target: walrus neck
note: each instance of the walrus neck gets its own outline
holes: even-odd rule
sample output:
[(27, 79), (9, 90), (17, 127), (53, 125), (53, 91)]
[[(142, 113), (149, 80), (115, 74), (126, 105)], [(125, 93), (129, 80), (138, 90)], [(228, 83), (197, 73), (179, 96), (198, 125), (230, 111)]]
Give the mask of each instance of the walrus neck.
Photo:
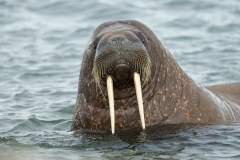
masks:
[(188, 112), (184, 112), (191, 107), (198, 106), (199, 101), (197, 97), (198, 91), (198, 87), (193, 81), (179, 66), (168, 51), (163, 48), (162, 54), (158, 57), (154, 59), (162, 63), (156, 63), (155, 73), (151, 83), (143, 92), (145, 105), (145, 113), (146, 121), (148, 125), (158, 123), (160, 121), (163, 123), (169, 123), (179, 121), (174, 117), (182, 119), (178, 117), (186, 117), (186, 121), (189, 117)]

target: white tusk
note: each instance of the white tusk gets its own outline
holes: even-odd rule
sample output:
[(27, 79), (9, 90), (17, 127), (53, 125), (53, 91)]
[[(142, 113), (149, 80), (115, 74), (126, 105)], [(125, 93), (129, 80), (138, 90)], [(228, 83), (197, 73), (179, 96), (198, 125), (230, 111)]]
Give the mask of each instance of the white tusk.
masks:
[(144, 114), (143, 106), (142, 93), (140, 78), (140, 75), (138, 73), (134, 72), (134, 80), (136, 93), (139, 109), (140, 117), (142, 125), (142, 128), (145, 129), (145, 125)]
[(113, 83), (112, 78), (113, 77), (109, 76), (107, 78), (107, 88), (108, 92), (109, 106), (110, 110), (111, 124), (112, 134), (114, 134), (115, 130), (115, 120), (114, 105), (114, 98), (113, 87)]

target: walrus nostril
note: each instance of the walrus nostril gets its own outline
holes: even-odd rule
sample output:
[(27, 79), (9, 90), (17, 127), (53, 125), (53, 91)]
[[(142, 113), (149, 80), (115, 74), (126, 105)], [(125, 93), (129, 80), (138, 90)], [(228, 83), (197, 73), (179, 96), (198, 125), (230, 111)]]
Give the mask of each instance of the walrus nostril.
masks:
[(126, 37), (121, 35), (116, 35), (112, 37), (109, 42), (112, 44), (116, 43), (117, 46), (120, 47), (122, 42), (122, 41), (126, 39)]

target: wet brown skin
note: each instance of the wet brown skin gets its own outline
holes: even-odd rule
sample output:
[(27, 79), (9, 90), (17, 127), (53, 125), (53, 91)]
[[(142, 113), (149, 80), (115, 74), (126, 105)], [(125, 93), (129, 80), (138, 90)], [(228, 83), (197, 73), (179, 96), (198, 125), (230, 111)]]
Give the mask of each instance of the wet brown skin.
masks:
[[(106, 85), (103, 85), (103, 96), (101, 93), (94, 80), (92, 72), (97, 47), (100, 42), (102, 37), (107, 34), (110, 37), (116, 35), (120, 35), (129, 36), (125, 34), (130, 32), (134, 34), (140, 39), (142, 44), (144, 45), (152, 63), (151, 70), (151, 78), (143, 88), (142, 92), (143, 96), (146, 127), (150, 127), (156, 124), (178, 124), (182, 123), (197, 124), (219, 124), (232, 121), (236, 121), (240, 119), (240, 83), (204, 87), (194, 82), (179, 66), (168, 51), (154, 33), (145, 25), (140, 22), (131, 20), (113, 21), (104, 23), (97, 27), (92, 36), (89, 43), (86, 48), (82, 62), (78, 87), (78, 93), (71, 130), (77, 130), (82, 129), (102, 131), (106, 131), (111, 129), (109, 108)], [(135, 89), (133, 85), (127, 88), (120, 89), (115, 85), (114, 89), (115, 123), (116, 130), (130, 129), (141, 126)], [(131, 77), (131, 73), (127, 76)]]

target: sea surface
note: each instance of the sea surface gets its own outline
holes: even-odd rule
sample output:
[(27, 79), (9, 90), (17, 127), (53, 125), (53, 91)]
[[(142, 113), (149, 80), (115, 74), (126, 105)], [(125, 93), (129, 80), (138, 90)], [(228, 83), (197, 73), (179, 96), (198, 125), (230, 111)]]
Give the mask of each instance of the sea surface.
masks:
[(215, 0), (135, 0), (70, 0), (0, 0), (0, 160), (33, 160), (44, 159), (55, 160), (98, 159), (205, 159), (240, 159), (240, 122), (235, 122), (219, 125), (192, 126), (176, 125), (166, 125), (152, 131), (140, 131), (136, 133), (131, 132), (113, 135), (109, 134), (85, 133), (76, 133), (69, 131), (71, 126), (74, 108), (76, 100), (80, 67), (84, 50), (92, 33), (97, 26), (106, 21), (121, 19), (133, 19), (138, 20), (150, 27), (163, 42), (184, 71), (198, 83), (205, 85), (212, 85), (222, 83), (240, 82), (240, 0), (223, 1)]

